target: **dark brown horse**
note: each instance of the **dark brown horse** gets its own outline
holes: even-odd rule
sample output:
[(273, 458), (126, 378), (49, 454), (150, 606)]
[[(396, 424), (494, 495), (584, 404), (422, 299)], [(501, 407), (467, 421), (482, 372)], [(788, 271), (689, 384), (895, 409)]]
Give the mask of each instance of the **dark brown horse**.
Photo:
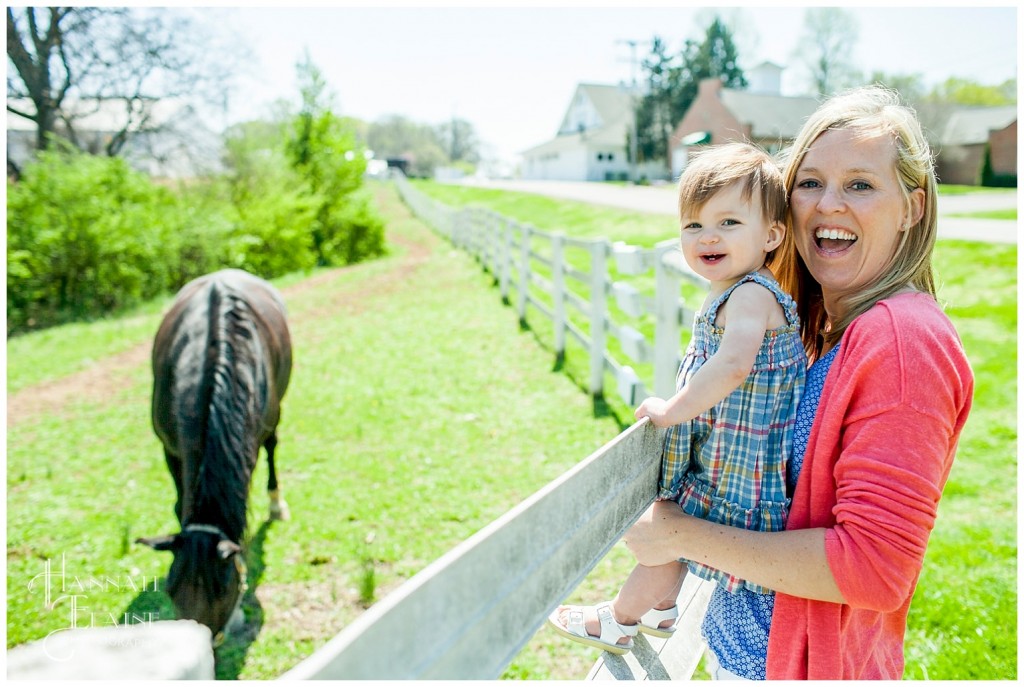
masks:
[(246, 587), (242, 541), (245, 534), (249, 484), (261, 444), (266, 449), (269, 466), (268, 490), (271, 498), (271, 519), (287, 519), (287, 508), (278, 489), (274, 460), (281, 400), (288, 385), (292, 360), (284, 303), (277, 291), (267, 282), (241, 270), (224, 270), (195, 279), (181, 289), (157, 332), (152, 353), (153, 375), (152, 419), (178, 493), (175, 511), (182, 529), (179, 533), (136, 541), (174, 554), (166, 585), (179, 617), (194, 619), (209, 627), (217, 638), (241, 603)]

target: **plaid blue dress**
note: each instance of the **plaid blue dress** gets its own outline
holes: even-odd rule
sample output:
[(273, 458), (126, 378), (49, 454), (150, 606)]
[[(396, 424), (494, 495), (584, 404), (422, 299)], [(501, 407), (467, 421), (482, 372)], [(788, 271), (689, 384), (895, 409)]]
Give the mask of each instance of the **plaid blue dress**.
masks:
[[(676, 501), (687, 514), (722, 524), (752, 530), (783, 531), (788, 511), (786, 468), (792, 453), (796, 412), (805, 381), (807, 358), (800, 336), (795, 302), (773, 280), (752, 271), (729, 288), (702, 313), (695, 315), (692, 337), (677, 376), (677, 388), (682, 388), (698, 369), (718, 351), (725, 330), (714, 325), (718, 310), (737, 286), (752, 281), (771, 291), (784, 310), (788, 325), (766, 332), (751, 371), (741, 386), (712, 408), (692, 420), (669, 428), (664, 439), (659, 499)], [(760, 594), (772, 591), (694, 561), (685, 561), (691, 573), (716, 582), (730, 592), (745, 588)]]

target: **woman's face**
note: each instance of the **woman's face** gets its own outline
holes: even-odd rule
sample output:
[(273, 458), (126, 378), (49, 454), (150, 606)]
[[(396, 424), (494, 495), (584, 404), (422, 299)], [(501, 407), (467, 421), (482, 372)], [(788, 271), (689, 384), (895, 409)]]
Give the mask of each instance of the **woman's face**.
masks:
[(798, 167), (790, 199), (794, 242), (810, 273), (821, 285), (827, 311), (832, 318), (840, 315), (838, 297), (856, 292), (876, 283), (894, 254), (902, 231), (918, 222), (923, 212), (925, 194), (921, 188), (911, 192), (911, 209), (906, 207), (896, 169), (896, 150), (890, 138), (881, 135), (869, 138), (851, 128), (825, 131), (814, 141)]

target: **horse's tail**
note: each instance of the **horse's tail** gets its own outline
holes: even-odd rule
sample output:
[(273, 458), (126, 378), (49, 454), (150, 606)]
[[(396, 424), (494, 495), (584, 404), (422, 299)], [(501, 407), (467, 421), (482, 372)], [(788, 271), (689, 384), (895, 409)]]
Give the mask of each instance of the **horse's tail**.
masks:
[(258, 447), (262, 405), (267, 392), (268, 374), (260, 348), (262, 344), (252, 308), (240, 294), (216, 278), (210, 285), (207, 336), (200, 392), (203, 436), (202, 459), (198, 472), (197, 518), (204, 518), (206, 509), (216, 509), (210, 515), (223, 522), (225, 533), (238, 542), (244, 533), (248, 489)]

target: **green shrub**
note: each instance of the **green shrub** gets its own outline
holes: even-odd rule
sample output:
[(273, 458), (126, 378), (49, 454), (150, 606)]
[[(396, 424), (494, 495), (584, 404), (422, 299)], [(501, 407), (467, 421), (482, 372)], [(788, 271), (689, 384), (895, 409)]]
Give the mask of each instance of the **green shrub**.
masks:
[(314, 268), (317, 261), (310, 239), (310, 229), (319, 201), (317, 197), (300, 190), (279, 190), (273, 193), (258, 194), (235, 206), (239, 216), (239, 222), (228, 238), (228, 264), (268, 278), (294, 271)]
[(1017, 176), (1014, 174), (998, 174), (994, 172), (991, 161), (991, 148), (990, 144), (986, 143), (980, 176), (980, 185), (986, 187), (1011, 187), (1015, 188), (1017, 185)]
[(284, 148), (290, 166), (302, 181), (320, 200), (311, 230), (311, 238), (318, 265), (327, 266), (352, 263), (384, 253), (383, 221), (372, 211), (368, 196), (359, 193), (367, 163), (362, 147), (358, 144), (352, 124), (332, 113), (325, 82), (319, 69), (308, 60), (297, 67), (303, 100), (302, 110), (292, 120), (286, 136)]
[(21, 181), (8, 185), (7, 225), (8, 229), (8, 333), (75, 319), (90, 318), (151, 298), (168, 288), (175, 244), (175, 220), (181, 217), (175, 195), (168, 190), (154, 185), (143, 175), (131, 170), (123, 160), (92, 156), (63, 149), (43, 153), (25, 168)]
[(384, 222), (378, 213), (366, 188), (347, 194), (333, 209), (330, 225), (323, 227), (322, 242), (320, 248), (320, 256), (329, 264), (349, 264), (380, 255), (384, 252)]

